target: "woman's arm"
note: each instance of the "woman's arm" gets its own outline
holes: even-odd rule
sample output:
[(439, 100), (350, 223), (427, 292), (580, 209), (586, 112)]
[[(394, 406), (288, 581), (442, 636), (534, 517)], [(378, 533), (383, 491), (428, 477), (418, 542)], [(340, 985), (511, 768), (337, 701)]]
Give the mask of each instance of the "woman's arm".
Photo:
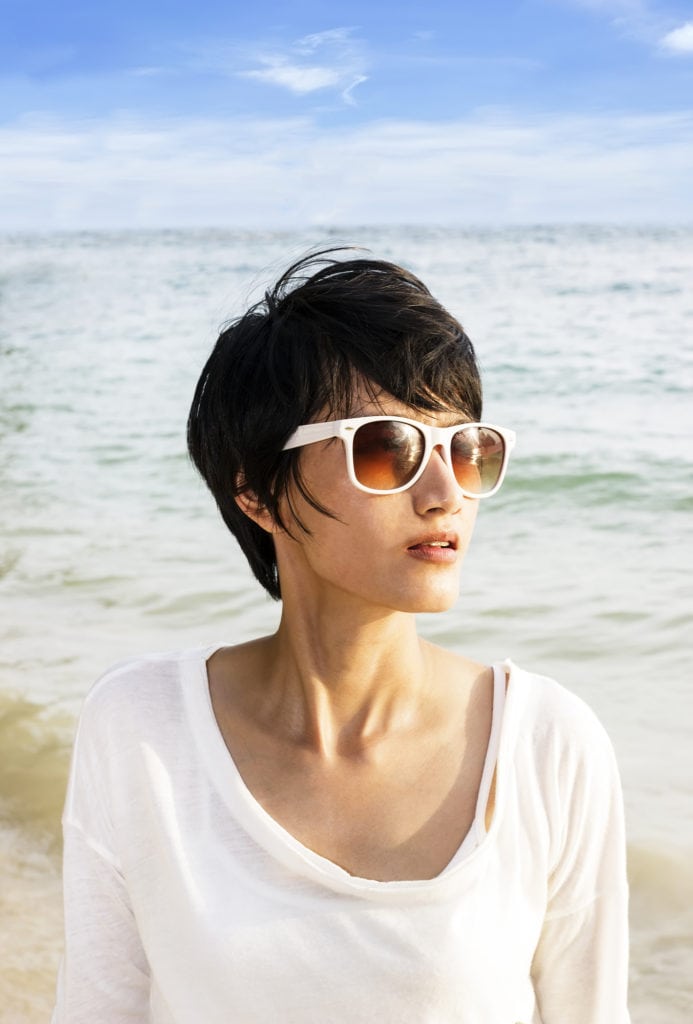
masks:
[(127, 803), (127, 793), (123, 788), (123, 766), (128, 763), (129, 753), (121, 732), (114, 726), (116, 705), (98, 684), (85, 700), (74, 745), (63, 819), (63, 885), (65, 932), (65, 948), (58, 981), (56, 1005), (51, 1024), (95, 1024), (101, 1022), (124, 1024), (144, 1024), (149, 1018), (149, 971), (118, 853), (122, 843), (128, 843), (128, 835), (119, 835), (114, 823), (115, 794), (119, 794), (119, 804)]
[(630, 1019), (627, 1008), (628, 935), (627, 930), (627, 890), (618, 887), (614, 892), (601, 895), (586, 907), (561, 916), (548, 917), (535, 955), (532, 972), (541, 1019), (546, 1024), (629, 1024)]
[(59, 976), (56, 1004), (51, 1024), (94, 1024), (99, 1021), (127, 1024), (143, 1024), (148, 1020), (149, 990), (148, 967), (122, 876), (114, 859), (107, 851), (85, 835), (79, 826), (66, 822), (64, 826), (64, 868), (65, 950)]
[(541, 937), (533, 960), (532, 975), (543, 1024), (629, 1024), (627, 1004), (628, 972), (628, 890), (626, 876), (624, 816), (621, 787), (613, 750), (601, 727), (597, 727), (576, 762), (568, 758), (557, 769), (559, 777), (557, 812), (563, 823), (556, 846), (557, 854), (549, 881), (547, 911)]

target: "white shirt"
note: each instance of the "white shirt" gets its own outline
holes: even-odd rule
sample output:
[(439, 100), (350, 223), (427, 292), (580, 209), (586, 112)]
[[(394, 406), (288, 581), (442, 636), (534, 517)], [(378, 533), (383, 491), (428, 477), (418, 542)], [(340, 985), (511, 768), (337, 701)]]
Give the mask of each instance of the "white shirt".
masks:
[[(435, 879), (382, 882), (355, 877), (302, 845), (265, 812), (245, 786), (227, 750), (212, 709), (205, 666), (212, 648), (134, 660), (115, 667), (95, 685), (86, 701), (78, 730), (63, 822), (66, 945), (52, 1024), (374, 1024), (627, 1024), (627, 894), (622, 797), (612, 747), (597, 719), (584, 703), (551, 680), (522, 671), (509, 662), (495, 668), (494, 721), (473, 828), (447, 867)], [(495, 811), (487, 833), (482, 819), (494, 766), (496, 770)], [(504, 708), (505, 671), (510, 677)]]

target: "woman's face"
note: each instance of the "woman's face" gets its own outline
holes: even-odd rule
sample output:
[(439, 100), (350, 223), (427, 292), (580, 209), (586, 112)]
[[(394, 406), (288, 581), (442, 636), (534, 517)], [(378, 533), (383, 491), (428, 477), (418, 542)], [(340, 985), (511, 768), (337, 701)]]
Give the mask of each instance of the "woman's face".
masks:
[[(339, 518), (333, 519), (314, 510), (297, 491), (292, 492), (292, 502), (308, 533), (295, 526), (290, 529), (293, 537), (282, 531), (274, 534), (282, 591), (287, 599), (292, 592), (305, 601), (310, 595), (322, 603), (341, 597), (384, 609), (416, 613), (441, 611), (450, 607), (458, 597), (461, 565), (472, 535), (478, 502), (463, 495), (440, 450), (435, 448), (423, 473), (410, 489), (394, 494), (377, 495), (361, 492), (348, 479), (343, 441), (336, 439), (303, 446), (300, 454), (302, 475), (309, 492)], [(382, 394), (377, 403), (369, 397), (358, 401), (352, 416), (397, 415), (444, 427), (465, 421), (460, 412), (416, 412), (390, 396)], [(287, 523), (292, 522), (289, 509), (281, 509)]]

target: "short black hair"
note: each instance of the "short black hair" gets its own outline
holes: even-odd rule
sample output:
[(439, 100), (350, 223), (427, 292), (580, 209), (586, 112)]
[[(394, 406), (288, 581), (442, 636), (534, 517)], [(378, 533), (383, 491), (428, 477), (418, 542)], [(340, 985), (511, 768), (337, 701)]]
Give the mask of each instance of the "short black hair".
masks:
[(197, 384), (188, 421), (188, 448), (191, 457), (213, 494), (225, 523), (239, 542), (256, 577), (274, 599), (281, 596), (273, 538), (242, 511), (234, 498), (247, 489), (284, 529), (279, 506), (285, 498), (295, 522), (304, 529), (291, 504), (290, 485), (294, 485), (317, 510), (333, 515), (307, 492), (300, 475), (300, 449), (283, 451), (284, 443), (299, 425), (319, 419), (351, 416), (358, 382), (375, 400), (383, 391), (416, 410), (455, 410), (475, 421), (481, 420), (482, 398), (480, 375), (472, 343), (458, 321), (433, 296), (417, 276), (392, 263), (363, 257), (345, 258), (343, 249), (328, 249), (309, 254), (291, 266), (257, 304), (222, 330)]

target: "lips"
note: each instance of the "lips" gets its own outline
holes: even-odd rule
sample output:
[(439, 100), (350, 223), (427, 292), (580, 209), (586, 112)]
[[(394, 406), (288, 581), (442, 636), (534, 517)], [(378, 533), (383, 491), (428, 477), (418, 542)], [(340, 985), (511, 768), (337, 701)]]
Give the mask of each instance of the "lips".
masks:
[(436, 534), (434, 535), (428, 535), (416, 540), (415, 542), (409, 545), (407, 549), (411, 551), (415, 550), (428, 549), (457, 550), (457, 539), (456, 535), (450, 534)]

